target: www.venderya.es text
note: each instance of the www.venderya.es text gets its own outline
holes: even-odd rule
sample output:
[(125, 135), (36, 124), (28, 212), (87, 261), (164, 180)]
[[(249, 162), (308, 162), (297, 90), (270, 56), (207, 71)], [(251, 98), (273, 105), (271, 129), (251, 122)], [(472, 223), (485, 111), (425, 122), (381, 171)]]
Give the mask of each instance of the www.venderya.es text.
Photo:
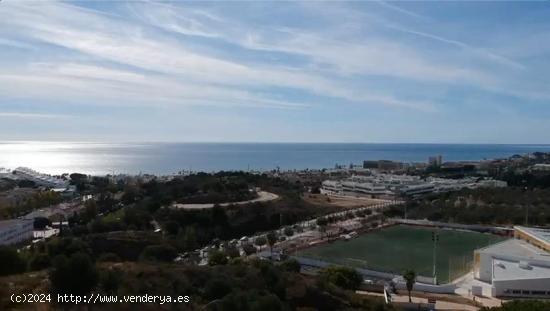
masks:
[(53, 302), (62, 303), (83, 304), (116, 303), (154, 303), (158, 304), (177, 303), (189, 303), (191, 299), (186, 295), (177, 296), (163, 295), (151, 295), (147, 294), (141, 295), (108, 295), (92, 293), (88, 295), (60, 294), (12, 294), (10, 298), (13, 303), (49, 303)]

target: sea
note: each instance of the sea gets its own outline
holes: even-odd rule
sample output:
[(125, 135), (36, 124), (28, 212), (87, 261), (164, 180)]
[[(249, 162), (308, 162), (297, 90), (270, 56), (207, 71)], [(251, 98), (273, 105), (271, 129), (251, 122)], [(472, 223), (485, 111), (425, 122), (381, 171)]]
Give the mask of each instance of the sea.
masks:
[(172, 174), (184, 171), (199, 171), (210, 172), (224, 170), (262, 171), (275, 169), (288, 170), (331, 168), (338, 165), (360, 164), (365, 160), (394, 160), (408, 162), (427, 162), (429, 156), (442, 155), (444, 161), (477, 160), (502, 158), (514, 155), (536, 152), (550, 152), (550, 145), (506, 144), (433, 144), (347, 143), (112, 143), (70, 142), (4, 141), (0, 143), (0, 168), (13, 169), (20, 166), (28, 167), (49, 174), (59, 174), (76, 172), (94, 175), (117, 174)]

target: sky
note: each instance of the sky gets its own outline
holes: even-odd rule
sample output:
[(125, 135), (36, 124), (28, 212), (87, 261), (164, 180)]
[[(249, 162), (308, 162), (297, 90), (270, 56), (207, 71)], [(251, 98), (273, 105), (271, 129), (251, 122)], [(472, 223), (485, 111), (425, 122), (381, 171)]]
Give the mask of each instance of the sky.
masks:
[(359, 142), (428, 143), (550, 143), (550, 2), (429, 2), (356, 1), (352, 2), (282, 1), (277, 2), (91, 1), (68, 2), (5, 0), (0, 2), (0, 140), (216, 142)]

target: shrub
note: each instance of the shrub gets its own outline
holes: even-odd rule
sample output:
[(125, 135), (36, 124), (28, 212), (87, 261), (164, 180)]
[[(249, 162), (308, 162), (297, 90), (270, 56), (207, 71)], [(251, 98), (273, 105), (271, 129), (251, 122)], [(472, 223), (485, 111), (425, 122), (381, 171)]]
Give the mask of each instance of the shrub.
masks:
[(52, 288), (55, 293), (81, 295), (86, 295), (94, 288), (98, 280), (98, 273), (89, 256), (84, 253), (77, 253), (69, 257), (62, 255), (55, 258), (53, 268), (50, 272), (50, 277)]
[(103, 262), (120, 262), (121, 260), (119, 256), (117, 254), (113, 253), (104, 253), (99, 256), (98, 261)]
[(231, 289), (231, 284), (226, 280), (218, 277), (210, 280), (206, 283), (205, 288), (205, 296), (210, 300), (218, 299), (222, 298), (226, 295), (231, 292), (232, 288)]
[(288, 227), (287, 226), (284, 230), (284, 234), (289, 237), (290, 237), (294, 235), (294, 230), (292, 228)]
[(327, 218), (326, 218), (322, 217), (324, 218), (319, 218), (316, 220), (316, 224), (319, 226), (325, 226), (329, 223), (328, 222)]
[(301, 268), (301, 266), (299, 262), (297, 260), (293, 259), (288, 259), (281, 263), (281, 267), (285, 270), (290, 272), (294, 272), (299, 273)]
[(141, 254), (140, 257), (142, 260), (151, 261), (160, 261), (169, 262), (174, 260), (177, 255), (177, 251), (174, 247), (167, 245), (151, 245), (146, 247)]
[(225, 254), (230, 258), (235, 258), (240, 257), (240, 255), (239, 251), (236, 247), (232, 246), (225, 248)]
[(46, 268), (50, 266), (51, 262), (50, 257), (45, 254), (39, 253), (32, 257), (32, 258), (29, 263), (30, 269), (33, 270), (41, 270)]
[(253, 246), (249, 244), (246, 244), (242, 246), (243, 250), (246, 254), (246, 255), (250, 255), (256, 253), (256, 248)]
[(26, 263), (25, 261), (16, 250), (15, 248), (4, 246), (0, 246), (0, 276), (12, 274), (16, 274), (24, 272), (26, 269)]
[(219, 265), (224, 265), (228, 263), (228, 260), (225, 254), (225, 253), (222, 252), (217, 250), (214, 250), (210, 252), (208, 258), (208, 263), (210, 266)]
[(328, 282), (345, 289), (354, 290), (358, 288), (362, 284), (363, 280), (362, 276), (354, 269), (346, 267), (329, 266), (321, 271), (320, 274), (321, 279)]

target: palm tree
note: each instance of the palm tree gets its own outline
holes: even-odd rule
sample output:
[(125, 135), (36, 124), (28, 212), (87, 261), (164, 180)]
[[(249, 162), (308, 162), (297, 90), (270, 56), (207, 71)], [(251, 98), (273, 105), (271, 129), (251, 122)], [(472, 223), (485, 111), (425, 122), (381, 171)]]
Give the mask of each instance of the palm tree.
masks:
[(267, 242), (266, 237), (262, 236), (260, 236), (256, 238), (254, 242), (255, 245), (259, 246), (261, 252), (262, 249), (262, 246), (266, 244)]
[(266, 236), (268, 245), (270, 246), (270, 256), (272, 260), (273, 258), (273, 247), (277, 241), (277, 235), (275, 232), (271, 231)]
[(321, 238), (324, 238), (326, 233), (327, 229), (325, 225), (321, 226), (319, 226), (319, 231), (321, 234)]
[(412, 270), (407, 270), (403, 275), (404, 280), (405, 278), (406, 283), (407, 291), (408, 289), (409, 302), (412, 302), (411, 297), (411, 292), (415, 283), (416, 275), (416, 273)]

